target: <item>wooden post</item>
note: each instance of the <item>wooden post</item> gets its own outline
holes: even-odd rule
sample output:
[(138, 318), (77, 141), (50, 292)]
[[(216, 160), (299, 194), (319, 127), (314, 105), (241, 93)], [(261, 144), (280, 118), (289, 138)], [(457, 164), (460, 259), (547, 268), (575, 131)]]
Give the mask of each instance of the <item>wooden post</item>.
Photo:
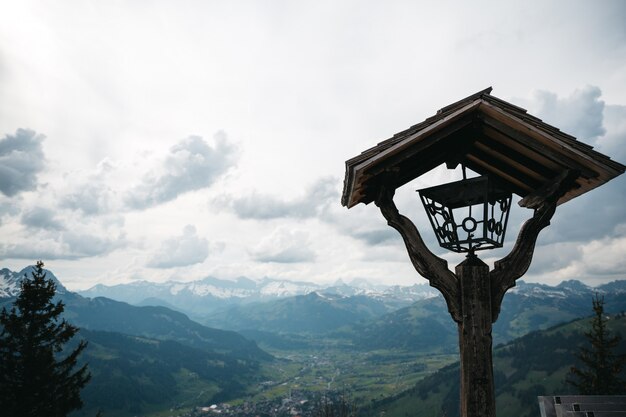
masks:
[(461, 295), (461, 307), (462, 321), (458, 323), (459, 335), (461, 377), (460, 397), (460, 417), (495, 417), (495, 400), (492, 364), (492, 331), (491, 286), (489, 278), (489, 267), (474, 254), (470, 253), (465, 261), (458, 265), (455, 270), (460, 283)]

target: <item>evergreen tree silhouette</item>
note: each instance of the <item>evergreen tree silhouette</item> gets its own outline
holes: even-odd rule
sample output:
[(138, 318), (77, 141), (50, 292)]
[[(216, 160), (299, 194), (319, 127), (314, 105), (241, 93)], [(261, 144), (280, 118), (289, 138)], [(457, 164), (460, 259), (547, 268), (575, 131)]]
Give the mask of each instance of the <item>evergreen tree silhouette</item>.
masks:
[(581, 395), (613, 395), (626, 393), (626, 385), (620, 374), (626, 361), (626, 356), (614, 354), (614, 350), (622, 340), (618, 335), (612, 336), (606, 326), (607, 319), (604, 314), (604, 297), (600, 298), (597, 293), (592, 301), (594, 313), (591, 331), (584, 333), (591, 347), (581, 347), (577, 356), (584, 366), (583, 368), (571, 367), (570, 374), (575, 379), (568, 379), (567, 383), (575, 387)]
[(81, 408), (80, 391), (91, 378), (86, 365), (74, 371), (78, 357), (88, 344), (83, 340), (69, 353), (63, 352), (66, 344), (78, 332), (78, 328), (59, 318), (64, 310), (64, 304), (60, 301), (53, 303), (57, 285), (51, 280), (46, 278), (43, 262), (38, 261), (30, 279), (25, 276), (21, 284), (21, 291), (9, 312), (4, 307), (0, 313), (0, 414), (9, 417), (54, 417), (65, 416), (71, 411)]

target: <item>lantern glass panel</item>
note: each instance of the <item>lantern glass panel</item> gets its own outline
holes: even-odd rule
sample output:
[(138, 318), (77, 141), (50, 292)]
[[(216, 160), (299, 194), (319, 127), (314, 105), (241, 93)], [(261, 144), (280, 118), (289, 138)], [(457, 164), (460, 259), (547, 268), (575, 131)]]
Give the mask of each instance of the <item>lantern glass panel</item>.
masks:
[(486, 176), (482, 176), (419, 190), (418, 191), (440, 246), (456, 252), (465, 252), (502, 247), (506, 229), (511, 202), (511, 192), (498, 185)]

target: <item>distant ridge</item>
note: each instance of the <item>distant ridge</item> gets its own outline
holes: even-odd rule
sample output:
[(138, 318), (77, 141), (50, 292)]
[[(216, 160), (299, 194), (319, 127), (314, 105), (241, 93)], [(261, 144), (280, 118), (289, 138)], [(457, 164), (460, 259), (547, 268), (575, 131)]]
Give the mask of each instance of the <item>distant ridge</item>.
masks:
[(311, 282), (282, 280), (267, 278), (257, 281), (242, 277), (231, 281), (210, 277), (190, 282), (179, 282), (171, 281), (160, 283), (144, 281), (108, 286), (100, 284), (78, 293), (86, 297), (96, 297), (101, 296), (137, 305), (146, 305), (151, 302), (155, 305), (168, 305), (197, 319), (202, 319), (218, 311), (240, 305), (265, 302), (309, 294), (313, 292), (343, 296), (364, 296), (381, 299), (394, 304), (399, 308), (410, 304), (415, 301), (436, 296), (438, 292), (426, 283), (409, 286), (396, 286), (373, 285), (364, 280), (356, 280), (349, 284), (338, 280), (334, 285), (322, 286)]
[[(605, 297), (605, 309), (607, 313), (613, 314), (626, 311), (626, 280), (616, 281), (593, 288), (578, 281), (567, 281), (554, 287), (542, 284), (528, 283), (521, 280), (504, 297), (500, 317), (493, 327), (494, 344), (506, 342), (534, 331), (548, 328), (555, 325), (589, 315), (591, 300), (596, 292)], [(354, 346), (363, 349), (379, 349), (400, 348), (424, 351), (431, 351), (435, 345), (441, 352), (449, 352), (458, 350), (458, 340), (457, 329), (450, 317), (442, 297), (419, 301), (409, 306), (362, 323), (355, 324), (337, 332), (337, 336), (351, 339)]]

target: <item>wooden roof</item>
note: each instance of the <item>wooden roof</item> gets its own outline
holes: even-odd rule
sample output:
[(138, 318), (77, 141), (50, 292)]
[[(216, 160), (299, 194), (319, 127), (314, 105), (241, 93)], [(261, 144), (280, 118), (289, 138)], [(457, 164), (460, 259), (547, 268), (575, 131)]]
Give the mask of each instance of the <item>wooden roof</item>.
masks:
[(491, 87), (444, 107), (432, 116), (346, 161), (346, 171), (341, 204), (349, 208), (359, 203), (367, 204), (375, 200), (379, 184), (384, 183), (397, 188), (444, 163), (451, 169), (461, 163), (477, 173), (499, 178), (513, 192), (522, 197), (528, 197), (570, 170), (579, 174), (574, 185), (558, 200), (560, 204), (601, 185), (624, 172), (625, 166), (596, 151), (590, 146), (531, 115), (524, 109), (491, 95)]

